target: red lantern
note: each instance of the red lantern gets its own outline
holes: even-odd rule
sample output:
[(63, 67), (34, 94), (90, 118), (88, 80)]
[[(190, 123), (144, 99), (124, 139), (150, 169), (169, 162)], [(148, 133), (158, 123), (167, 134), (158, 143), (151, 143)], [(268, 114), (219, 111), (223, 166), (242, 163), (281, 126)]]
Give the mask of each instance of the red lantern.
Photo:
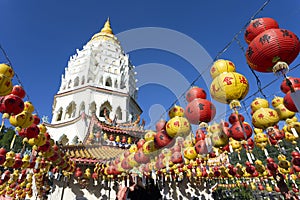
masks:
[(195, 132), (195, 137), (197, 143), (199, 140), (205, 140), (206, 135), (205, 134), (201, 129), (197, 129), (196, 134)]
[[(285, 78), (281, 84), (280, 88), (282, 92), (286, 94), (287, 93), (291, 90), (291, 88), (292, 86), (292, 88), (296, 89), (294, 88), (300, 88), (300, 78), (292, 77), (287, 77), (286, 80)], [(290, 86), (288, 82), (287, 82), (287, 78), (291, 84), (291, 86), (290, 88)]]
[(236, 122), (230, 127), (229, 132), (229, 136), (238, 141), (246, 140), (251, 137), (252, 133), (252, 129), (250, 125), (248, 123), (244, 122)]
[(235, 124), (234, 123), (239, 121), (244, 122), (245, 119), (243, 115), (235, 113), (232, 113), (229, 117), (228, 119), (231, 124)]
[(248, 138), (247, 141), (247, 143), (246, 144), (242, 144), (245, 149), (247, 149), (247, 146), (249, 150), (253, 150), (254, 146), (254, 142), (252, 138)]
[(98, 179), (99, 176), (98, 175), (95, 171), (92, 175), (93, 180), (94, 179)]
[[(287, 92), (284, 98), (284, 106), (289, 110), (294, 112), (298, 112), (298, 110), (295, 104), (294, 103), (294, 102), (291, 96), (291, 91), (290, 91), (288, 92)], [(295, 91), (300, 90), (300, 88), (295, 88)]]
[(115, 139), (113, 135), (111, 134), (110, 133), (109, 139), (110, 141), (114, 141)]
[(139, 139), (139, 142), (138, 140), (137, 145), (138, 149), (142, 148), (144, 144), (146, 141), (143, 139)]
[(0, 103), (0, 112), (3, 113), (7, 113), (11, 114), (16, 115), (20, 113), (24, 110), (24, 104), (23, 100), (19, 97), (13, 94), (9, 94), (1, 98)]
[(166, 131), (160, 131), (156, 133), (154, 137), (154, 143), (157, 148), (161, 148), (165, 146), (166, 146), (171, 143), (172, 139), (172, 138), (168, 136), (165, 132)]
[(198, 99), (200, 98), (196, 99), (195, 99), (188, 104), (185, 110), (185, 115), (189, 122), (193, 124), (198, 124), (201, 122), (209, 122), (214, 118), (216, 113), (216, 109), (214, 105), (209, 100), (203, 99)]
[(253, 174), (256, 170), (256, 168), (252, 165), (251, 164), (249, 161), (246, 161), (245, 165), (246, 163), (246, 172), (250, 173), (248, 174)]
[(122, 136), (121, 144), (122, 143), (126, 143), (127, 141), (126, 136)]
[(204, 89), (203, 91), (203, 89), (196, 86), (195, 86), (191, 88), (190, 88), (187, 93), (186, 95), (186, 99), (189, 103), (190, 102), (195, 99), (197, 98), (206, 99), (206, 93)]
[(181, 152), (181, 146), (177, 144), (175, 144), (171, 149), (172, 153), (179, 152)]
[(79, 167), (77, 169), (76, 167), (75, 176), (76, 178), (80, 178), (83, 174), (83, 173)]
[(248, 45), (257, 35), (258, 35), (266, 30), (274, 28), (279, 28), (278, 24), (274, 19), (265, 17), (266, 18), (259, 18), (252, 21), (250, 23), (247, 27), (245, 33), (244, 38)]
[(262, 72), (272, 72), (273, 66), (279, 61), (285, 62), (289, 65), (298, 56), (300, 48), (300, 43), (298, 37), (292, 32), (288, 30), (282, 29), (268, 29), (257, 36), (252, 40), (248, 47), (246, 54), (246, 58), (248, 63), (251, 68), (257, 71)]
[(150, 160), (150, 158), (144, 154), (143, 149), (139, 149), (136, 153), (135, 152), (134, 159), (136, 162), (145, 164), (149, 162)]
[(293, 165), (300, 166), (300, 153), (296, 151), (294, 151), (291, 153), (292, 157), (292, 163)]
[(128, 159), (127, 157), (123, 159), (121, 163), (121, 167), (126, 170), (128, 170), (132, 168), (129, 164)]
[(43, 145), (38, 147), (38, 151), (45, 152), (47, 152), (50, 148), (51, 146), (49, 141), (45, 141), (47, 142)]
[(207, 146), (205, 140), (202, 140), (198, 141), (195, 145), (195, 149), (198, 154), (202, 154), (202, 155), (204, 154), (208, 154), (208, 151)]
[(6, 153), (7, 153), (5, 149), (4, 148), (0, 148), (0, 165), (3, 165), (6, 160)]
[(38, 124), (40, 123), (40, 119), (38, 115), (36, 114), (34, 114), (32, 115), (34, 119), (33, 124), (39, 125)]
[(25, 91), (21, 85), (15, 85), (12, 90), (11, 93), (12, 94), (13, 94), (21, 98), (22, 100), (24, 98), (26, 94)]
[(25, 134), (28, 139), (33, 138), (37, 138), (40, 131), (40, 130), (36, 124), (32, 124), (32, 125), (25, 129)]
[(171, 159), (171, 161), (175, 164), (180, 163), (184, 162), (183, 161), (182, 153), (178, 151), (176, 151), (172, 154)]
[(237, 169), (232, 165), (228, 165), (228, 169), (229, 169), (228, 173), (232, 176), (234, 177), (236, 174)]
[(160, 119), (162, 120), (159, 120), (156, 124), (156, 131), (158, 132), (165, 129), (166, 123), (167, 123), (166, 120)]
[(11, 167), (14, 168), (20, 168), (22, 166), (23, 162), (21, 156), (21, 154), (17, 153), (15, 156), (15, 161), (13, 166)]

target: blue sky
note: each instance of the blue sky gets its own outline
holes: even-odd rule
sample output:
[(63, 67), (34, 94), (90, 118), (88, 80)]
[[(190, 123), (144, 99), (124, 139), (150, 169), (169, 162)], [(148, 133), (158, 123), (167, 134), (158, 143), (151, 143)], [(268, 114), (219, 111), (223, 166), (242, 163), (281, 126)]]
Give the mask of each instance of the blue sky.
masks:
[[(110, 17), (113, 30), (115, 34), (136, 28), (151, 27), (158, 27), (176, 31), (183, 34), (192, 39), (202, 46), (212, 58), (216, 56), (234, 36), (247, 22), (264, 1), (242, 1), (238, 0), (220, 1), (215, 0), (209, 1), (160, 1), (156, 0), (148, 1), (103, 1), (91, 0), (83, 1), (75, 0), (61, 1), (55, 0), (47, 1), (28, 0), (24, 1), (0, 0), (1, 18), (0, 44), (6, 51), (21, 82), (40, 116), (47, 115), (51, 119), (51, 113), (53, 97), (57, 92), (60, 85), (60, 79), (69, 58), (78, 49), (88, 42), (93, 35), (101, 29), (107, 17)], [(145, 64), (154, 63), (170, 67), (180, 74), (190, 83), (200, 74), (190, 62), (172, 52), (159, 49), (145, 48), (129, 52), (130, 58), (137, 69)], [(257, 17), (271, 17), (278, 21), (280, 27), (291, 30), (300, 37), (300, 2), (296, 0), (284, 1), (272, 0)], [(140, 87), (138, 101), (144, 112), (142, 116), (147, 124), (151, 124), (151, 117), (149, 117), (149, 109), (154, 105), (160, 105), (166, 109), (176, 100), (173, 90), (162, 85), (156, 84), (148, 84)], [(250, 90), (248, 96), (257, 90), (256, 81), (248, 68), (244, 54), (237, 43), (233, 43), (221, 58), (232, 60), (237, 67), (237, 71), (245, 75), (250, 83)], [(280, 79), (264, 91), (270, 98), (274, 94), (284, 96), (279, 90)], [(265, 74), (257, 72), (263, 86), (276, 77), (272, 74)], [(201, 77), (195, 84), (208, 90)], [(238, 38), (245, 49), (247, 47), (242, 33)], [(294, 76), (299, 76), (299, 67), (287, 75)], [(291, 64), (291, 68), (300, 62), (299, 58)], [(0, 62), (6, 62), (4, 56), (0, 53)], [(245, 103), (249, 105), (255, 97), (251, 97)], [(144, 74), (139, 74), (137, 78), (142, 78)], [(127, 43), (120, 39), (122, 45)], [(177, 41), (182, 46), (183, 41)], [(19, 82), (14, 78), (14, 84)], [(181, 87), (180, 81), (176, 86)], [(198, 62), (201, 63), (201, 55)]]

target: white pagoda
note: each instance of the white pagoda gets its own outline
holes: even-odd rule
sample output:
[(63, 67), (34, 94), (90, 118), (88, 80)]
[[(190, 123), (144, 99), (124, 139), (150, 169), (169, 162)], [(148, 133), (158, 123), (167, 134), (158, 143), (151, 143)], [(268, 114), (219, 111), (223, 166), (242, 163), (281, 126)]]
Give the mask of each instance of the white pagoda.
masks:
[(79, 141), (83, 141), (86, 136), (90, 118), (85, 116), (96, 116), (101, 122), (111, 118), (117, 124), (135, 121), (138, 116), (143, 112), (137, 103), (137, 92), (134, 66), (130, 63), (128, 55), (124, 53), (119, 41), (113, 33), (111, 28), (109, 19), (107, 19), (104, 26), (99, 33), (96, 33), (86, 45), (84, 45), (82, 50), (77, 49), (77, 53), (71, 56), (64, 73), (61, 78), (61, 84), (59, 90), (55, 96), (52, 110), (53, 114), (51, 124), (47, 124), (48, 131), (54, 140), (58, 140), (64, 133), (70, 141), (77, 136)]

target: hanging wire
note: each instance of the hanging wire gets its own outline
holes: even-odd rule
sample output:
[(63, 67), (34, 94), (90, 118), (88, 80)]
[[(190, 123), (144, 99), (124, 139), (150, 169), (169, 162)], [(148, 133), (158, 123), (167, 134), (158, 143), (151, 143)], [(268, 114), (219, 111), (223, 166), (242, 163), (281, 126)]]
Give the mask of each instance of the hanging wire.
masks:
[[(261, 90), (261, 82), (258, 76), (252, 68), (247, 64), (248, 67), (254, 76), (256, 80), (257, 84), (258, 90), (265, 99), (266, 97), (265, 93), (264, 95), (262, 88)], [(244, 54), (245, 54), (246, 50), (245, 52), (245, 49), (238, 38), (235, 38), (235, 40), (238, 45)]]
[[(220, 58), (229, 48), (234, 42), (234, 41), (238, 40), (238, 36), (243, 32), (244, 32), (249, 23), (268, 5), (271, 0), (268, 0), (263, 3), (263, 4), (251, 17), (247, 22), (233, 37), (225, 46), (214, 58), (212, 62), (193, 80), (188, 88), (174, 101), (171, 105), (160, 117), (160, 119), (177, 103), (178, 103), (179, 99), (180, 99), (185, 96), (186, 92), (198, 81), (207, 70), (212, 66), (214, 62)], [(156, 122), (149, 125), (147, 126), (150, 128), (154, 126)], [(255, 75), (256, 79), (257, 77), (258, 83), (260, 83), (260, 82), (256, 74)], [(260, 91), (264, 97), (265, 96), (262, 92), (262, 90), (260, 90)]]
[[(5, 50), (0, 43), (0, 47), (1, 51), (4, 56), (6, 60), (8, 65), (13, 69), (14, 69), (12, 63), (7, 54)], [(14, 70), (14, 75), (19, 85), (21, 85), (24, 90), (26, 91), (19, 77), (15, 71)], [(29, 102), (31, 102), (30, 99), (30, 98), (27, 92), (25, 92), (26, 98), (27, 98)], [(39, 115), (37, 110), (35, 107), (35, 112), (37, 115), (38, 117)]]

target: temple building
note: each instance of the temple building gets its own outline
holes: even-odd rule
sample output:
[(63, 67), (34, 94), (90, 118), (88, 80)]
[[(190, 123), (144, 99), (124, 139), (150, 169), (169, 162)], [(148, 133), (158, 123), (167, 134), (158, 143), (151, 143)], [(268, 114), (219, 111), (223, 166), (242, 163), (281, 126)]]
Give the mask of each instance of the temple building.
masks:
[[(118, 40), (113, 33), (108, 19), (100, 32), (95, 34), (87, 44), (83, 46), (83, 50), (77, 50), (75, 55), (71, 56), (64, 73), (61, 78), (60, 88), (54, 98), (52, 110), (53, 115), (51, 124), (47, 124), (48, 130), (54, 140), (58, 140), (63, 134), (69, 139), (69, 144), (73, 141), (77, 141), (81, 142), (88, 141), (87, 136), (92, 138), (90, 127), (91, 123), (95, 125), (95, 119), (99, 124), (99, 128), (105, 130), (104, 124), (110, 125), (115, 128), (120, 129), (124, 132), (124, 128), (129, 130), (131, 125), (138, 126), (139, 117), (142, 111), (137, 102), (137, 91), (134, 67), (129, 60), (129, 56), (125, 54)], [(99, 133), (94, 133), (96, 139), (100, 139)]]
[[(96, 163), (100, 163), (112, 159), (126, 150), (134, 143), (144, 136), (144, 122), (141, 122), (140, 117), (142, 110), (137, 102), (137, 92), (134, 65), (132, 65), (127, 54), (125, 54), (118, 40), (112, 31), (109, 19), (107, 19), (101, 31), (97, 33), (83, 46), (82, 50), (76, 50), (76, 54), (70, 57), (69, 61), (64, 73), (61, 78), (60, 88), (54, 98), (51, 123), (45, 123), (48, 131), (51, 136), (65, 151), (70, 158), (76, 161), (76, 165), (84, 171), (89, 167), (92, 171)], [(67, 187), (58, 181), (57, 186), (51, 195), (52, 197), (65, 198), (75, 198), (84, 196), (89, 199), (98, 199), (102, 194), (98, 192), (88, 192), (84, 195), (77, 195), (78, 187), (82, 187), (82, 184), (72, 183)]]

